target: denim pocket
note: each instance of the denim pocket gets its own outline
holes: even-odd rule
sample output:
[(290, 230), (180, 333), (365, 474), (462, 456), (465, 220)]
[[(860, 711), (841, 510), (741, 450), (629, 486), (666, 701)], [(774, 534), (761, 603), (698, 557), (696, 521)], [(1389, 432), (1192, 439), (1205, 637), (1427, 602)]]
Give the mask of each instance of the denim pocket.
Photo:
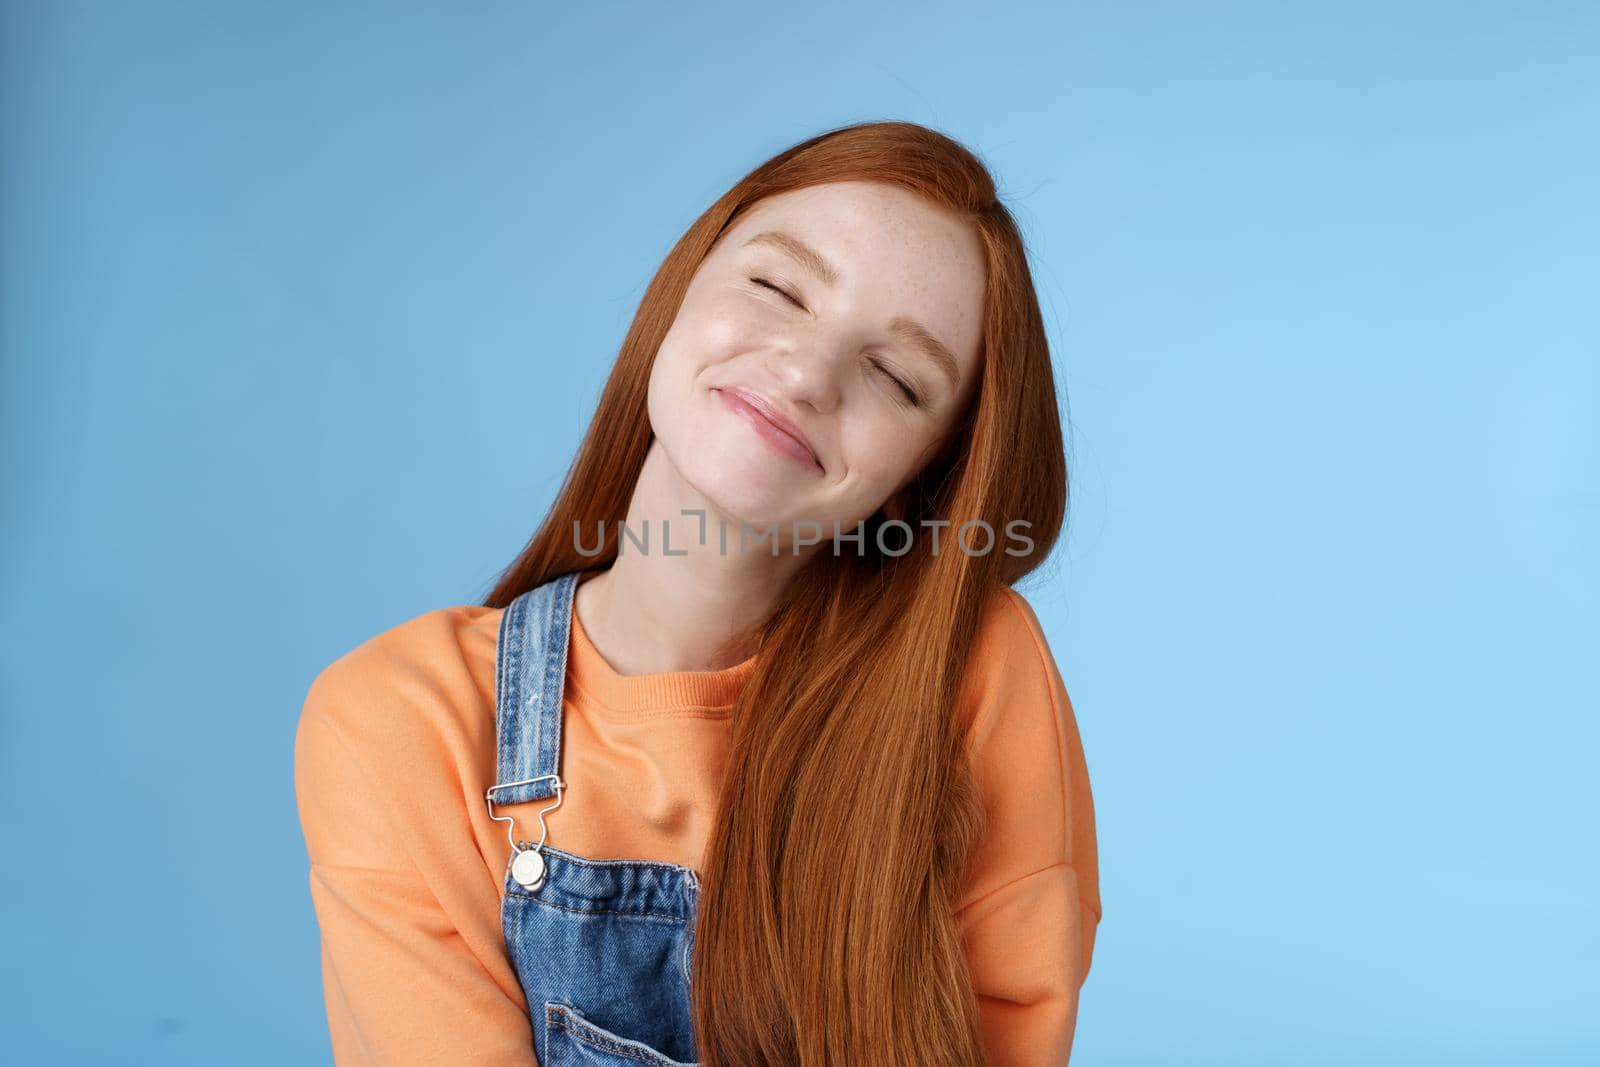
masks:
[(545, 1048), (548, 1062), (541, 1067), (638, 1067), (642, 1064), (652, 1067), (699, 1067), (695, 1063), (675, 1060), (640, 1042), (620, 1036), (595, 1024), (570, 1003), (551, 1001), (544, 1004), (546, 1036)]

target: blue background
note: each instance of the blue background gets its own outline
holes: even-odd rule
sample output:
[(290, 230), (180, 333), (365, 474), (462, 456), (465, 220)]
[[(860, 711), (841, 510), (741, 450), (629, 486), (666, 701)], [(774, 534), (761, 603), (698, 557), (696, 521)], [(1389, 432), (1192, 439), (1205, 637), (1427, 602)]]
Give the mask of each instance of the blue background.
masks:
[(866, 118), (910, 118), (952, 133), (986, 156), (1027, 233), (1070, 416), (1073, 504), (1068, 538), (1045, 579), (1028, 586), (1075, 701), (1097, 801), (1105, 917), (1081, 1012), (1073, 1064), (1572, 1064), (1600, 1062), (1600, 869), (1596, 648), (1600, 646), (1600, 9), (1587, 3), (935, 4), (468, 4), (8, 3), (4, 6), (0, 458), (4, 489), (0, 794), (7, 829), (1, 1015), (11, 1063), (306, 1063), (328, 1057), (315, 929), (290, 775), (293, 727), (319, 668), (366, 638), (427, 609), (475, 601), (533, 530), (559, 485), (646, 281), (683, 228), (751, 165), (822, 128)]

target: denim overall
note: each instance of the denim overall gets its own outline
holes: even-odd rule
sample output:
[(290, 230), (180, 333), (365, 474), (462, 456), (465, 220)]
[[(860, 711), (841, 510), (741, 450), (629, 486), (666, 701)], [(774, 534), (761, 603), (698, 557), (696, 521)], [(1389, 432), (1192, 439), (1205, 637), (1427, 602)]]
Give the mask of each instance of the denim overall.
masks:
[[(662, 862), (585, 858), (546, 843), (544, 813), (559, 807), (565, 784), (560, 778), (563, 693), (573, 600), (580, 573), (572, 571), (518, 596), (504, 611), (499, 630), (496, 657), (497, 782), (486, 793), (491, 818), (507, 823), (514, 851), (506, 872), (502, 919), (505, 944), (527, 1001), (539, 1067), (621, 1067), (694, 1065), (689, 993), (699, 883), (691, 867)], [(534, 811), (541, 830), (537, 842), (517, 839), (515, 819), (497, 814), (494, 807), (553, 798), (556, 802)]]

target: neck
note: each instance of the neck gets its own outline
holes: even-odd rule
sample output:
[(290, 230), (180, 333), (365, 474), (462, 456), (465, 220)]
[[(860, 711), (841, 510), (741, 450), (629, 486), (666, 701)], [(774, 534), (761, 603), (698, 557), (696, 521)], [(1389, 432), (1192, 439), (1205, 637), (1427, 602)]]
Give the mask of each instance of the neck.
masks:
[[(775, 558), (769, 542), (740, 551), (738, 519), (724, 515), (676, 473), (657, 441), (652, 444), (630, 499), (626, 524), (631, 533), (649, 547), (642, 551), (625, 535), (620, 535), (618, 557), (609, 568), (583, 581), (577, 589), (574, 608), (592, 645), (620, 674), (632, 675), (674, 671), (711, 671), (736, 665), (754, 653), (753, 643), (742, 639), (729, 651), (720, 651), (732, 636), (745, 634), (769, 613), (788, 579), (805, 560), (782, 548)], [(718, 522), (727, 524), (727, 549), (723, 551)], [(683, 515), (685, 509), (705, 513)]]

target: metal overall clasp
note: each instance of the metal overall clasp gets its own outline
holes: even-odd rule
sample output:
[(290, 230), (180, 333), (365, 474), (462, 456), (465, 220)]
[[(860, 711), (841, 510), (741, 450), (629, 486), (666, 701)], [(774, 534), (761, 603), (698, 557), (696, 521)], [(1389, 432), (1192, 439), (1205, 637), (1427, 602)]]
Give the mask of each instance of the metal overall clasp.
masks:
[[(546, 813), (557, 809), (561, 804), (565, 785), (557, 774), (547, 774), (519, 781), (495, 784), (486, 791), (485, 798), (491, 820), (508, 823), (508, 839), (512, 847), (511, 874), (518, 884), (528, 889), (537, 889), (544, 881), (547, 871), (542, 853), (548, 834), (545, 819)], [(497, 791), (530, 784), (545, 780), (553, 780), (556, 788), (556, 803), (537, 812), (541, 835), (537, 843), (517, 840), (515, 836), (515, 821), (513, 816), (500, 816), (495, 814), (493, 794)]]

